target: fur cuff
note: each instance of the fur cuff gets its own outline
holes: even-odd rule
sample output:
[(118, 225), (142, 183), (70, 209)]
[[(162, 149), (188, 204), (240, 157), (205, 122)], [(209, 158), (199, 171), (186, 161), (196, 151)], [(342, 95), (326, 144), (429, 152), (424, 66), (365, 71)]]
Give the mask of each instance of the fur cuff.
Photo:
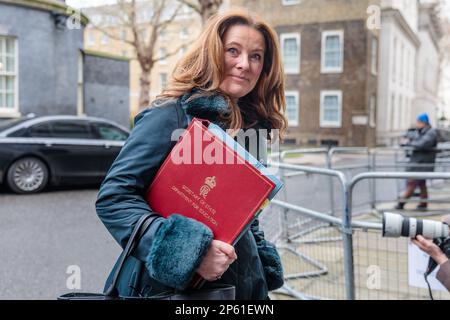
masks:
[(196, 270), (200, 264), (213, 238), (213, 233), (208, 227), (201, 223), (194, 220), (177, 214), (173, 214), (166, 220), (162, 224), (155, 235), (152, 247), (147, 258), (146, 267), (149, 272), (150, 276), (163, 284), (176, 289), (181, 290), (185, 289), (189, 284)]
[(266, 241), (266, 246), (259, 248), (258, 252), (263, 266), (267, 284), (270, 291), (275, 290), (283, 286), (284, 282), (283, 269), (280, 257), (274, 245)]

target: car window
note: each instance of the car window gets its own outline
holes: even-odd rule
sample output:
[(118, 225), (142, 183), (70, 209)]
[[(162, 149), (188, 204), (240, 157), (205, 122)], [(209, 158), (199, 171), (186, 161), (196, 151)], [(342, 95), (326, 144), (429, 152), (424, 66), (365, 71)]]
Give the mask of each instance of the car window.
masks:
[(42, 123), (31, 126), (28, 130), (28, 136), (31, 137), (52, 137), (52, 132), (50, 126), (48, 122), (44, 123)]
[(52, 132), (52, 137), (57, 138), (82, 139), (94, 139), (94, 137), (87, 122), (77, 121), (70, 121), (52, 121), (50, 124)]
[(100, 138), (100, 139), (107, 140), (123, 141), (127, 139), (128, 135), (129, 134), (118, 128), (114, 126), (106, 123), (95, 123), (93, 124)]
[(7, 137), (27, 137), (27, 128), (23, 128), (16, 130), (7, 135)]

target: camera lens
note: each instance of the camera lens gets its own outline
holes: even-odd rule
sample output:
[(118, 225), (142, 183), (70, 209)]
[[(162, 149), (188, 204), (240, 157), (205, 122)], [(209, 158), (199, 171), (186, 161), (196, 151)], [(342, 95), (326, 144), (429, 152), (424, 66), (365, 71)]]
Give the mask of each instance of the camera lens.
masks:
[(445, 237), (449, 236), (449, 226), (446, 224), (438, 221), (417, 219), (405, 217), (399, 214), (387, 212), (383, 213), (382, 230), (384, 237), (414, 237), (417, 235), (422, 235), (427, 238), (431, 239)]

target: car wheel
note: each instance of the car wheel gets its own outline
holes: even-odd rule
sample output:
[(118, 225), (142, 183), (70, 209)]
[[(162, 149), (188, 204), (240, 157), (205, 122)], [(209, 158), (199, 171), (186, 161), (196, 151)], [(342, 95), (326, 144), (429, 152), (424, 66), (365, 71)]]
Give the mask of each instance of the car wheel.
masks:
[(27, 157), (16, 161), (11, 165), (7, 173), (7, 182), (10, 189), (15, 192), (23, 194), (30, 193), (35, 193), (41, 191), (47, 184), (49, 176), (47, 166), (39, 159), (31, 157)]

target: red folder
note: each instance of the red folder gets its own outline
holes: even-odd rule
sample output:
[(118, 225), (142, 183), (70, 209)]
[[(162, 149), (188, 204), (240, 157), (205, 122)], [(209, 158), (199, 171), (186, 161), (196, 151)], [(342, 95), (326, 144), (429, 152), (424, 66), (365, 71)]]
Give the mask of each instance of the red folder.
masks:
[(160, 168), (148, 190), (146, 198), (152, 210), (161, 214), (166, 218), (172, 214), (177, 213), (196, 220), (205, 224), (213, 231), (214, 239), (233, 244), (251, 222), (265, 202), (269, 194), (275, 187), (274, 183), (217, 136), (208, 130), (209, 121), (194, 118)]

